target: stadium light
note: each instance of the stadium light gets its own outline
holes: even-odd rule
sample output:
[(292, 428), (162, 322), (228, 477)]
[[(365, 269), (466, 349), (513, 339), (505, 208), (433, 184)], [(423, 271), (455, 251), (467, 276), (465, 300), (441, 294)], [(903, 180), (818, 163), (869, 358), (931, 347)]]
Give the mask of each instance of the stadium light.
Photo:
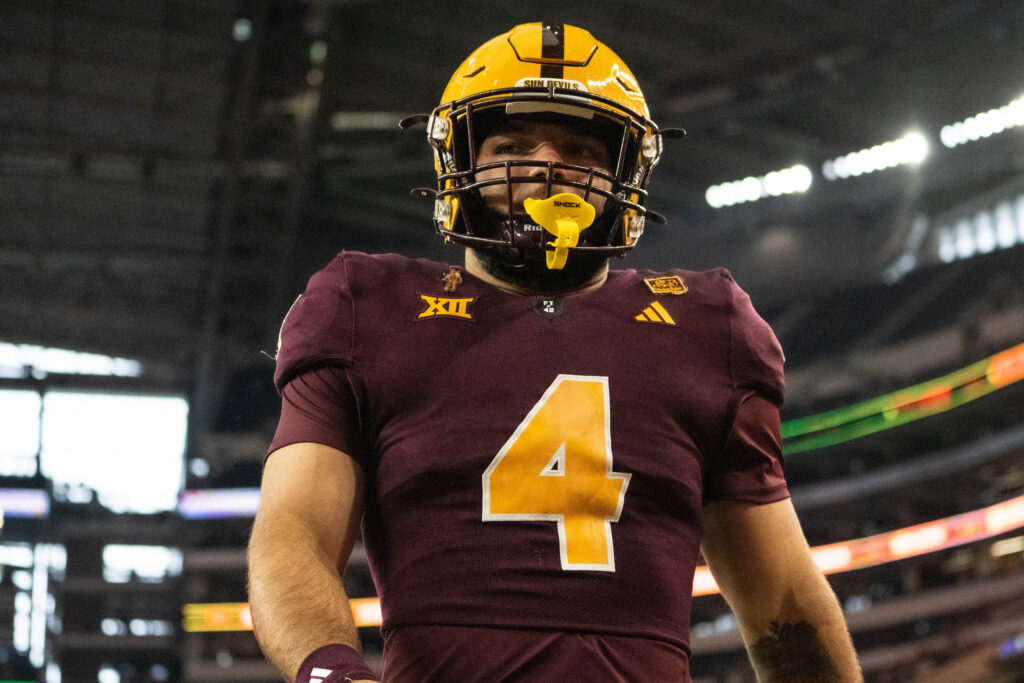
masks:
[(139, 361), (65, 349), (44, 347), (34, 345), (0, 342), (0, 376), (18, 378), (23, 377), (28, 369), (34, 377), (41, 378), (50, 373), (129, 377), (139, 377), (142, 373), (142, 365)]
[(832, 181), (854, 177), (902, 165), (921, 163), (929, 154), (930, 146), (926, 137), (922, 133), (914, 131), (907, 134), (900, 138), (851, 153), (825, 162), (822, 167), (822, 173), (827, 180)]
[(763, 198), (806, 192), (813, 183), (813, 174), (805, 165), (796, 165), (791, 167), (771, 172), (763, 176), (746, 178), (711, 186), (706, 190), (705, 197), (708, 204), (716, 209), (741, 203), (756, 201)]
[(969, 216), (962, 217), (950, 223), (937, 226), (935, 230), (938, 237), (937, 248), (939, 259), (944, 263), (970, 258), (974, 256), (1012, 247), (1024, 241), (1024, 193), (1014, 199), (1000, 201), (994, 206), (986, 207)]
[(943, 127), (940, 132), (940, 139), (946, 148), (951, 148), (971, 142), (990, 137), (1010, 129), (1024, 125), (1024, 96), (1002, 107), (982, 112), (963, 120)]

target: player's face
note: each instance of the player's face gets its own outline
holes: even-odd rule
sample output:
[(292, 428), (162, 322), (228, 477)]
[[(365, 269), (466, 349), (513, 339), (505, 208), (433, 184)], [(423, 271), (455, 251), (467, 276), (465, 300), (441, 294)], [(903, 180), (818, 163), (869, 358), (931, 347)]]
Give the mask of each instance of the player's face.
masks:
[[(483, 142), (477, 155), (477, 165), (508, 161), (537, 161), (539, 166), (516, 166), (511, 169), (512, 177), (536, 177), (538, 182), (518, 182), (512, 184), (514, 212), (523, 212), (523, 201), (527, 198), (542, 199), (547, 197), (546, 180), (548, 162), (576, 165), (610, 172), (612, 164), (608, 150), (598, 139), (579, 132), (574, 126), (555, 123), (512, 120), (491, 133)], [(508, 192), (505, 182), (480, 188), (480, 194), (489, 208), (504, 215), (508, 213)], [(554, 169), (551, 193), (570, 192), (583, 196), (585, 190), (558, 184), (559, 179), (586, 183), (589, 174), (583, 170)], [(505, 177), (505, 167), (498, 167), (478, 172), (475, 177), (477, 181)], [(588, 200), (600, 215), (605, 202), (604, 198), (596, 193), (591, 193)], [(609, 181), (595, 177), (592, 186), (608, 190), (612, 187)]]

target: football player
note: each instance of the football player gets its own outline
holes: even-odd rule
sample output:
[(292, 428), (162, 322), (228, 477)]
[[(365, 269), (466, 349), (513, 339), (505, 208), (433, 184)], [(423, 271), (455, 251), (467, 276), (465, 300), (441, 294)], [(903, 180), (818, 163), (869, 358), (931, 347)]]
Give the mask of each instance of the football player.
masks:
[(360, 526), (383, 615), (383, 679), (389, 683), (529, 681), (690, 681), (689, 619), (693, 577), (701, 549), (736, 617), (757, 676), (771, 681), (855, 681), (861, 674), (837, 600), (814, 563), (789, 499), (781, 462), (779, 409), (783, 396), (783, 356), (775, 337), (726, 270), (656, 273), (608, 269), (608, 258), (633, 249), (654, 214), (647, 207), (647, 186), (667, 134), (651, 121), (643, 94), (628, 67), (607, 47), (576, 26), (524, 24), (482, 45), (457, 69), (434, 113), (407, 122), (425, 122), (438, 174), (433, 220), (445, 241), (465, 246), (462, 267), (396, 256), (343, 252), (313, 278), (284, 321), (274, 378), (283, 400), (282, 415), (265, 466), (261, 502), (250, 542), (250, 594), (256, 635), (266, 654), (290, 681), (376, 680), (359, 653), (359, 641), (341, 579)]

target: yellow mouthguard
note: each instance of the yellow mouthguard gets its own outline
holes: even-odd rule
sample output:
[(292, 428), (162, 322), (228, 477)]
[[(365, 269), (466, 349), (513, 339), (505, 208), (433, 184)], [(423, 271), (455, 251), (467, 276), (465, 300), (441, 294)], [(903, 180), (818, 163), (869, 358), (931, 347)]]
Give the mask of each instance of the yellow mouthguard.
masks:
[(592, 224), (596, 213), (595, 208), (580, 197), (571, 193), (561, 193), (544, 200), (528, 198), (524, 200), (524, 207), (528, 215), (549, 233), (555, 236), (555, 240), (546, 244), (555, 248), (546, 252), (546, 263), (548, 268), (553, 270), (562, 269), (566, 262), (569, 248), (577, 247), (580, 232)]

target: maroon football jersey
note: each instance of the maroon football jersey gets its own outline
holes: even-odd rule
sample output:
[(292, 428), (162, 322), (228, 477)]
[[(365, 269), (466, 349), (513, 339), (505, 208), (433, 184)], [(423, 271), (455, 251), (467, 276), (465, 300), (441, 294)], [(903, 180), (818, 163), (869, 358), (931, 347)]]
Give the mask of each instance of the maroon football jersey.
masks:
[[(474, 646), (490, 639), (466, 634), (463, 648), (451, 633), (569, 633), (606, 637), (595, 650), (609, 652), (605, 680), (634, 680), (655, 662), (686, 680), (692, 579), (699, 550), (702, 505), (715, 498), (770, 503), (788, 496), (782, 472), (777, 405), (783, 400), (782, 353), (773, 334), (727, 271), (648, 273), (613, 270), (600, 289), (562, 297), (519, 296), (503, 292), (463, 272), (455, 291), (445, 291), (446, 266), (431, 261), (345, 252), (313, 278), (284, 321), (275, 380), (284, 398), (282, 419), (270, 451), (301, 440), (325, 443), (356, 458), (367, 476), (363, 537), (383, 610), (388, 680), (446, 680), (514, 680), (525, 665), (521, 654), (475, 678), (464, 678), (490, 650)], [(444, 643), (425, 644), (411, 635), (443, 632)], [(462, 651), (465, 662), (426, 661), (431, 650), (443, 661)], [(573, 646), (581, 658), (596, 647), (581, 640)], [(530, 680), (551, 680), (533, 670)]]

